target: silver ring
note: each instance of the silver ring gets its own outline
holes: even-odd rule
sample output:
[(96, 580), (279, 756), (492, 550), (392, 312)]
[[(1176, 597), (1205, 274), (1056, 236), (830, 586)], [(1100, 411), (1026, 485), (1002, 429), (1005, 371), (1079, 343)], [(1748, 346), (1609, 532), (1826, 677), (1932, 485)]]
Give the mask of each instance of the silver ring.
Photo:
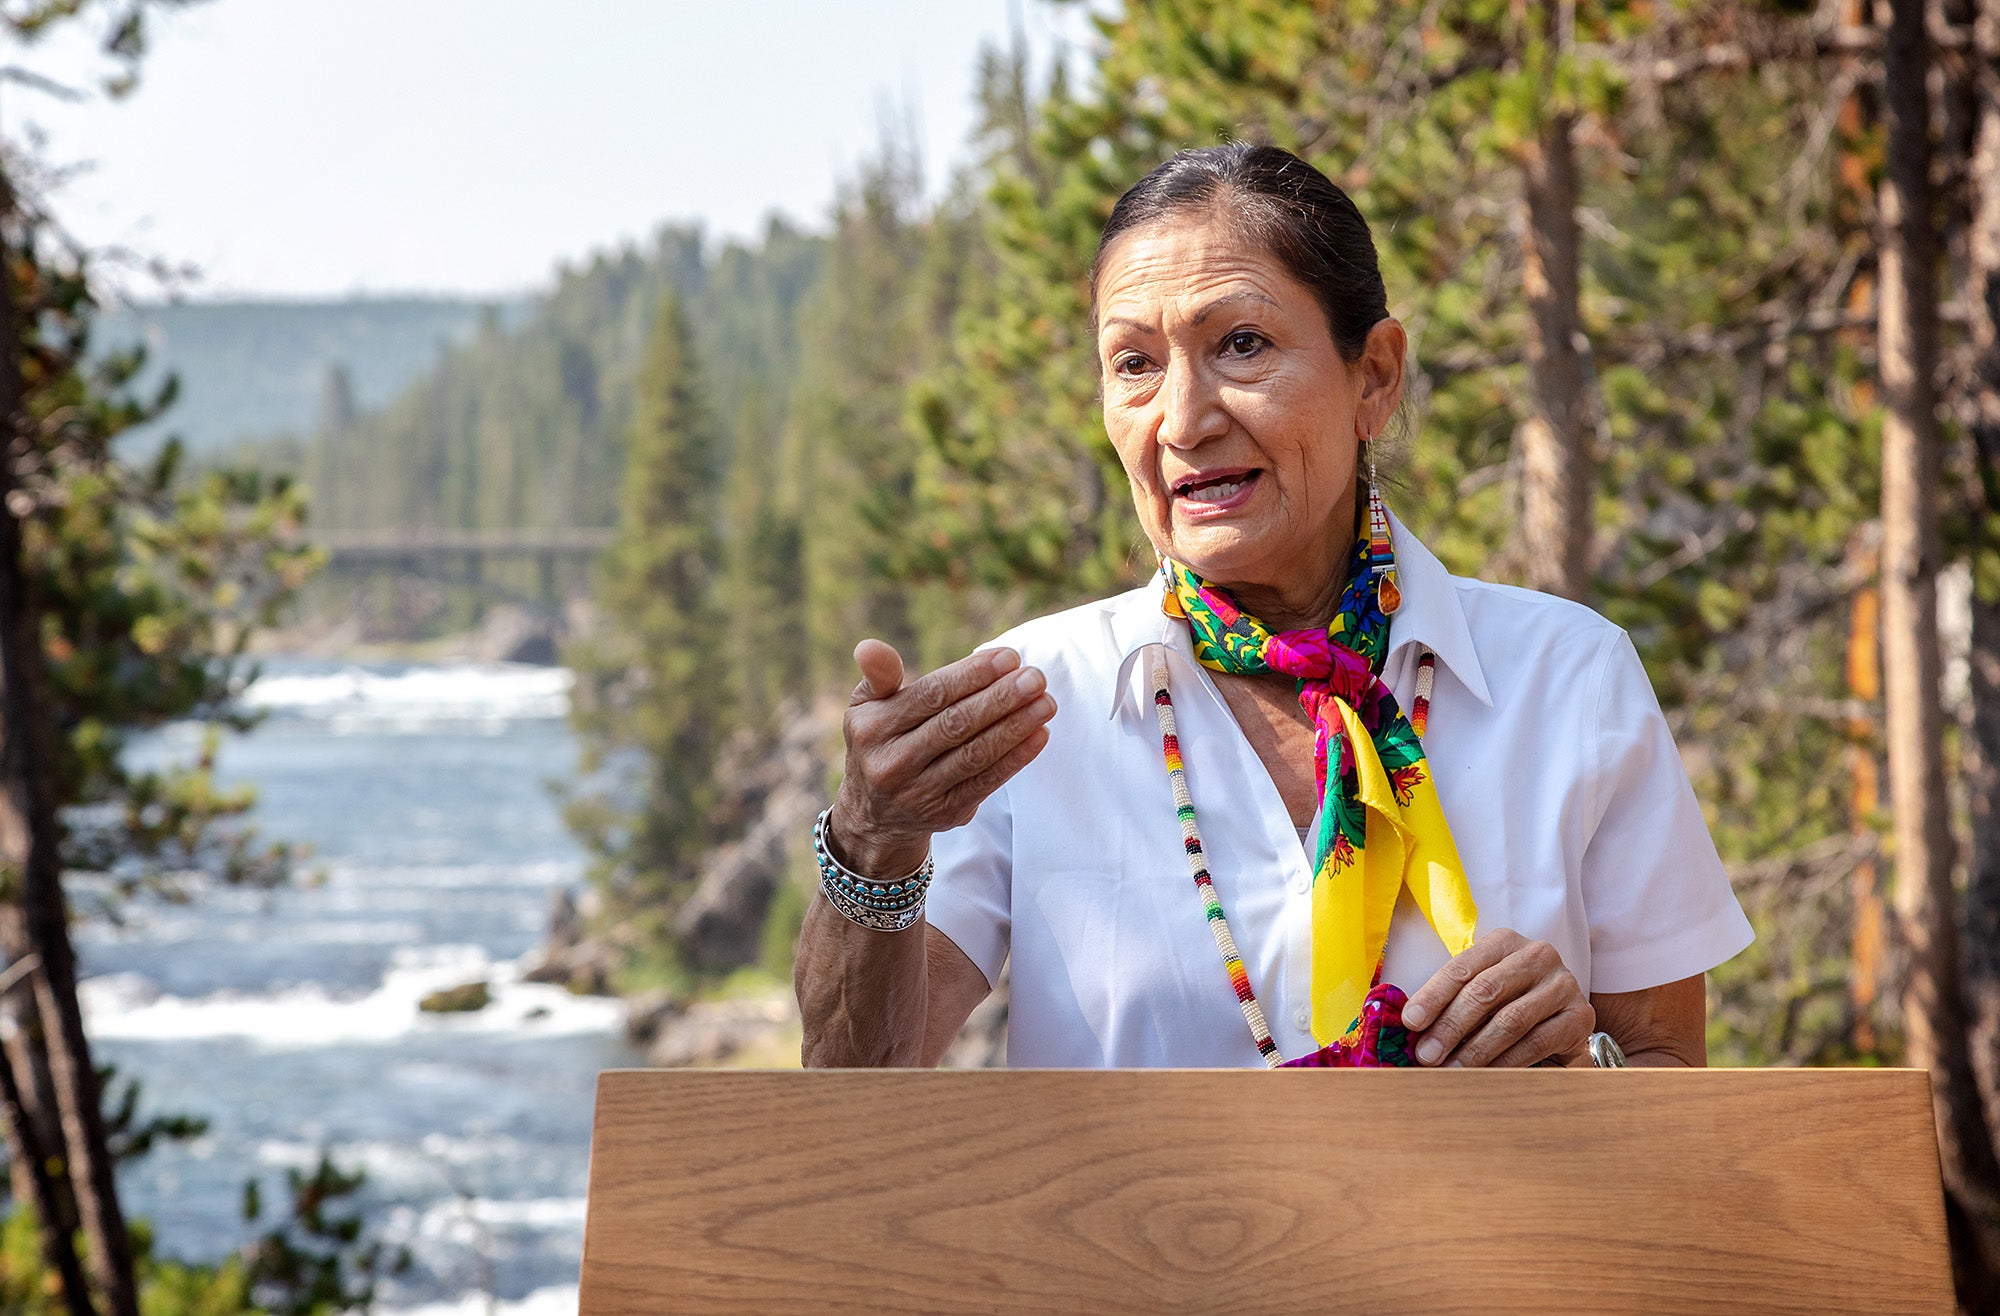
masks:
[(1591, 1034), (1587, 1042), (1587, 1048), (1593, 1064), (1598, 1067), (1628, 1067), (1624, 1054), (1616, 1041), (1608, 1033), (1600, 1031)]

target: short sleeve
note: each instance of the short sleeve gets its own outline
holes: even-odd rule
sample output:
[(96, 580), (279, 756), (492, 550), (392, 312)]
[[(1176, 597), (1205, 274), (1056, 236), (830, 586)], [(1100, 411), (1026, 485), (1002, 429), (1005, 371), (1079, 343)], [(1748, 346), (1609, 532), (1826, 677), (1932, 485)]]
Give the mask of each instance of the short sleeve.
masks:
[(1628, 636), (1619, 630), (1608, 637), (1599, 659), (1596, 709), (1594, 795), (1597, 821), (1584, 850), (1581, 885), (1591, 945), (1590, 991), (1612, 993), (1645, 990), (1704, 972), (1732, 958), (1754, 940), (1754, 933), (1733, 893), (1656, 696)]
[(933, 836), (934, 877), (926, 900), (926, 920), (956, 944), (980, 969), (990, 986), (997, 982), (1008, 953), (1011, 931), (1012, 821), (1007, 789), (1003, 788), (985, 799), (969, 824)]

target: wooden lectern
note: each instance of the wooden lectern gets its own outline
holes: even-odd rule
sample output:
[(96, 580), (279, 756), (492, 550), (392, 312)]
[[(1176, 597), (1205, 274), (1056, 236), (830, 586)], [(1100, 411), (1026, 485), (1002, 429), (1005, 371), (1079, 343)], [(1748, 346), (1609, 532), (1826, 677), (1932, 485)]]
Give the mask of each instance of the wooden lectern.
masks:
[(1930, 1091), (1922, 1071), (1625, 1071), (621, 1071), (600, 1076), (582, 1274), (582, 1316), (695, 1312), (1605, 1312), (1951, 1312), (1953, 1305)]

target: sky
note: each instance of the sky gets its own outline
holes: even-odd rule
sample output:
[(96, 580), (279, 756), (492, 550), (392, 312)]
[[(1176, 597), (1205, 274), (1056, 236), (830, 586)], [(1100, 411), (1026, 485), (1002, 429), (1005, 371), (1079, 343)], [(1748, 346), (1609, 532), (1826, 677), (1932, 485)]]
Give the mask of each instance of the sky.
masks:
[[(53, 160), (82, 167), (53, 197), (56, 211), (78, 239), (201, 271), (178, 291), (187, 297), (315, 297), (412, 292), (506, 295), (546, 285), (557, 263), (648, 235), (663, 221), (698, 219), (716, 236), (754, 237), (773, 210), (805, 224), (822, 221), (840, 183), (880, 140), (885, 116), (914, 116), (933, 192), (962, 155), (973, 124), (976, 63), (982, 44), (1004, 44), (1017, 24), (1044, 65), (1061, 40), (1083, 37), (1082, 15), (1032, 0), (570, 0), (210, 0), (152, 18), (152, 47), (132, 96), (70, 104), (11, 85), (0, 91), (0, 125), (41, 129)], [(109, 69), (78, 32), (7, 57), (31, 69), (81, 86)], [(159, 289), (135, 269), (118, 277), (131, 296)]]

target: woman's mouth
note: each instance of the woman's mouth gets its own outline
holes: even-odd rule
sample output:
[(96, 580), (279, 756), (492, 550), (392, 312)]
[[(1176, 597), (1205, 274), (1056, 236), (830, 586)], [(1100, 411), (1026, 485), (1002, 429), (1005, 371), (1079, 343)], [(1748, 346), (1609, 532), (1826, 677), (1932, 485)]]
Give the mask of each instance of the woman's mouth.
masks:
[(1261, 477), (1261, 470), (1248, 470), (1222, 472), (1180, 482), (1173, 489), (1174, 498), (1187, 515), (1200, 516), (1229, 511), (1239, 506), (1249, 498)]

